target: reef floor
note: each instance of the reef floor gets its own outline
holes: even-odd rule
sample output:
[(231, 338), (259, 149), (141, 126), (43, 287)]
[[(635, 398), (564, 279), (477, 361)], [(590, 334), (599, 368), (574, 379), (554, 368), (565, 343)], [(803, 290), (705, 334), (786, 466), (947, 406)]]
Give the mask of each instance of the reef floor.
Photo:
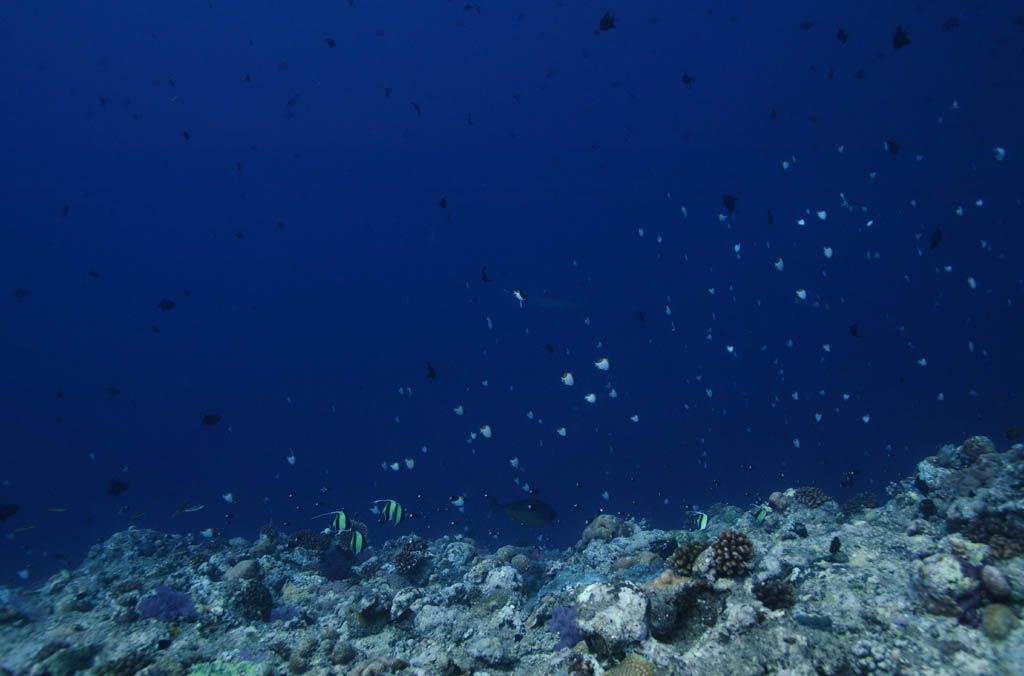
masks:
[(1024, 607), (1024, 444), (999, 452), (988, 438), (974, 437), (919, 462), (914, 475), (889, 486), (885, 505), (863, 496), (841, 506), (814, 486), (779, 491), (757, 509), (717, 504), (704, 531), (662, 531), (604, 514), (590, 522), (576, 546), (562, 551), (507, 546), (489, 553), (471, 539), (400, 537), (354, 555), (336, 537), (307, 530), (285, 535), (267, 526), (257, 540), (189, 537), (130, 528), (95, 546), (79, 569), (61, 572), (37, 590), (0, 589), (0, 669), (11, 675), (94, 676), (446, 675), (675, 674), (699, 675), (1024, 674), (1024, 635), (1018, 619)]

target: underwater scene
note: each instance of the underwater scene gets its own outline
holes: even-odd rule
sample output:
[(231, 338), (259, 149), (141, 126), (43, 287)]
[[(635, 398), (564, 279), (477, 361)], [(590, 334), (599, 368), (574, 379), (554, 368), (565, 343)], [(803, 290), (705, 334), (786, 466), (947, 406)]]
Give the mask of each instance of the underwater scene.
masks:
[(388, 0), (73, 2), (10, 0), (0, 7), (0, 73), (3, 77), (0, 250), (0, 676), (697, 676), (1024, 675), (1024, 264), (1024, 4), (1009, 2), (681, 2), (677, 0)]

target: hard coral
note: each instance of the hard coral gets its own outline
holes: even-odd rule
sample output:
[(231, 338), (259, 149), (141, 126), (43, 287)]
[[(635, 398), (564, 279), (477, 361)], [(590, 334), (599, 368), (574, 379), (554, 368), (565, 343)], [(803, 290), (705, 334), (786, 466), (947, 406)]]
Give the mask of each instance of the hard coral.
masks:
[(872, 493), (863, 492), (858, 494), (842, 506), (843, 517), (849, 519), (854, 515), (867, 509), (872, 509), (878, 507), (878, 498)]
[(426, 547), (426, 543), (422, 538), (415, 537), (403, 546), (396, 554), (393, 561), (397, 573), (408, 576), (415, 572), (423, 560)]
[(715, 570), (719, 577), (735, 577), (743, 575), (746, 571), (746, 562), (753, 557), (753, 546), (747, 536), (737, 531), (724, 531), (712, 542), (711, 547)]
[(679, 575), (687, 576), (691, 574), (692, 567), (698, 556), (706, 549), (708, 545), (705, 541), (698, 540), (682, 544), (677, 547), (667, 561), (668, 565)]
[(767, 607), (772, 610), (777, 610), (790, 607), (795, 603), (795, 587), (790, 583), (780, 580), (773, 579), (758, 583), (753, 586), (753, 595)]
[(615, 667), (605, 673), (609, 676), (653, 676), (656, 672), (653, 664), (636, 653), (630, 653)]
[(309, 529), (304, 529), (296, 532), (290, 536), (289, 543), (294, 547), (301, 547), (322, 552), (327, 550), (330, 546), (332, 542), (331, 536), (323, 533), (319, 533)]
[(808, 507), (815, 508), (823, 505), (831, 499), (824, 491), (817, 487), (811, 486), (797, 488), (794, 493), (795, 500)]
[(1009, 559), (1024, 553), (1024, 526), (1017, 519), (1003, 518), (989, 515), (975, 518), (965, 522), (961, 530), (967, 538), (975, 542), (989, 544), (989, 557), (998, 560)]
[(986, 436), (973, 436), (964, 441), (960, 449), (960, 454), (971, 461), (975, 460), (978, 456), (989, 453), (994, 453), (996, 450), (992, 441)]
[(386, 657), (379, 657), (366, 660), (357, 664), (349, 671), (348, 676), (378, 676), (389, 673), (399, 671), (408, 666), (407, 662), (401, 659)]

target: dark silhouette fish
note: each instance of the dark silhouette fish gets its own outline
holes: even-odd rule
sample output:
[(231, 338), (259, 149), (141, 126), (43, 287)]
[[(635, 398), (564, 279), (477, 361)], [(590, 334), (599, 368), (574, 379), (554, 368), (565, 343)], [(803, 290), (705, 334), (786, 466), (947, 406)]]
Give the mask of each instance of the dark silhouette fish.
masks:
[(488, 496), (492, 510), (500, 512), (516, 522), (526, 525), (548, 525), (556, 519), (557, 513), (554, 508), (539, 499), (531, 498), (500, 505), (492, 497)]
[(211, 414), (207, 413), (202, 415), (200, 426), (209, 426), (216, 425), (222, 418), (222, 414)]
[(7, 519), (14, 516), (20, 509), (18, 505), (8, 504), (0, 504), (0, 522), (4, 522)]

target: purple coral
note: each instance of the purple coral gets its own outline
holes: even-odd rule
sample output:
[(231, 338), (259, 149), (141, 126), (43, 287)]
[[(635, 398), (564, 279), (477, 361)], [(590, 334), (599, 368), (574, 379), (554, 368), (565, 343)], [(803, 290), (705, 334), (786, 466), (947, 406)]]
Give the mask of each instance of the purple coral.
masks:
[(194, 620), (197, 616), (196, 608), (188, 592), (179, 592), (165, 585), (159, 585), (154, 589), (152, 594), (141, 599), (136, 606), (136, 612), (144, 619), (154, 618), (169, 622), (181, 620)]
[(576, 620), (577, 612), (576, 608), (561, 606), (553, 606), (551, 612), (551, 618), (547, 624), (548, 629), (559, 636), (559, 640), (555, 647), (556, 650), (573, 647), (583, 638)]

